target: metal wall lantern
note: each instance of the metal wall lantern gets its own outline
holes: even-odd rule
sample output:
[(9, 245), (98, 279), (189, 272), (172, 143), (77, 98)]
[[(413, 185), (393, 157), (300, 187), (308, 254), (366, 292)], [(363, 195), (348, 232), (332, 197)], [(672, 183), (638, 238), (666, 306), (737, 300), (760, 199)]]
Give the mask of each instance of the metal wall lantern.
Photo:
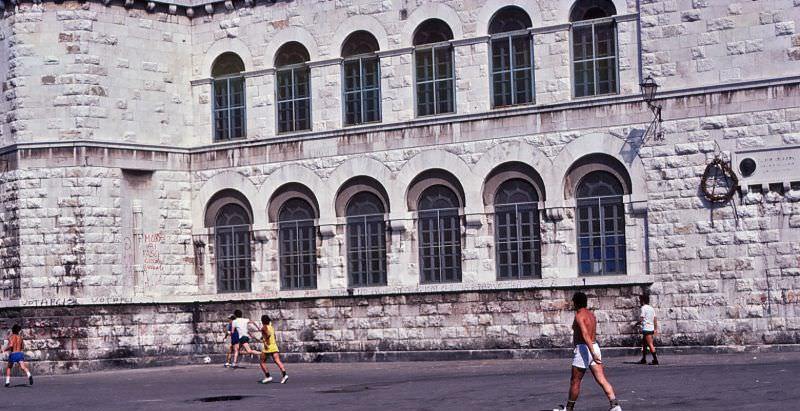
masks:
[(650, 133), (653, 133), (655, 141), (663, 141), (663, 131), (661, 130), (662, 116), (661, 117), (662, 106), (653, 103), (657, 91), (659, 86), (651, 76), (648, 76), (640, 85), (642, 96), (648, 107), (652, 112), (654, 117), (644, 134), (643, 139), (645, 142)]

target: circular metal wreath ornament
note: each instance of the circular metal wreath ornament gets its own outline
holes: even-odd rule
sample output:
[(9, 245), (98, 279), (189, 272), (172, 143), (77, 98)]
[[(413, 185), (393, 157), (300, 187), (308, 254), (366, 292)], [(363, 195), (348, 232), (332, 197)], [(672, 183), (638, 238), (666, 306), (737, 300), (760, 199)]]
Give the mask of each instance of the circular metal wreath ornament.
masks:
[(736, 191), (738, 184), (738, 179), (729, 165), (724, 161), (717, 157), (710, 162), (705, 169), (701, 181), (701, 189), (704, 196), (707, 200), (713, 203), (722, 203), (730, 201), (733, 197)]

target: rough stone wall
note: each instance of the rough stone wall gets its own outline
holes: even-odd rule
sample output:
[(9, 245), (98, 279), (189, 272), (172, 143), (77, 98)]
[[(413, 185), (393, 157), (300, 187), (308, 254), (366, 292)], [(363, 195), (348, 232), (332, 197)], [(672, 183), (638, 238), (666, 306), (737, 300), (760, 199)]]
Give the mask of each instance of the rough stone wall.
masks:
[(15, 172), (6, 172), (0, 180), (0, 289), (0, 300), (4, 301), (19, 299), (21, 294), (21, 281), (19, 243), (19, 229), (18, 208), (20, 203), (19, 196), (19, 188)]
[[(20, 199), (18, 208), (10, 221), (19, 224), (18, 236), (7, 237), (9, 258), (3, 264), (15, 265), (12, 253), (18, 251), (22, 291), (19, 297), (32, 306), (59, 304), (79, 298), (94, 298), (177, 295), (197, 292), (197, 277), (189, 264), (193, 263), (189, 217), (190, 209), (187, 174), (178, 172), (130, 173), (117, 168), (95, 167), (53, 167), (49, 168), (16, 172), (12, 194)], [(7, 210), (15, 201), (5, 202)], [(13, 273), (17, 269), (8, 268), (6, 273)]]
[(767, 2), (751, 1), (695, 0), (641, 2), (642, 57), (645, 74), (652, 74), (665, 89), (672, 89), (747, 80), (774, 78), (797, 74), (800, 67), (800, 38), (796, 33), (795, 27), (800, 23), (800, 14), (797, 1), (783, 0)]
[[(489, 291), (452, 294), (425, 294), (398, 296), (273, 301), (152, 305), (71, 306), (52, 308), (24, 308), (4, 310), (4, 328), (11, 323), (22, 323), (29, 358), (40, 362), (37, 367), (53, 367), (59, 371), (86, 369), (90, 361), (106, 361), (112, 364), (144, 362), (143, 357), (154, 357), (162, 362), (175, 356), (217, 354), (226, 352), (227, 347), (222, 341), (222, 331), (228, 316), (236, 309), (242, 309), (247, 317), (259, 324), (261, 314), (269, 314), (274, 322), (281, 351), (293, 353), (398, 351), (454, 349), (466, 350), (564, 347), (571, 343), (570, 324), (573, 315), (569, 308), (572, 290), (521, 290), (508, 292)], [(635, 336), (634, 324), (637, 314), (636, 296), (643, 291), (640, 287), (586, 289), (599, 320), (598, 339), (605, 346), (633, 345)]]
[(108, 7), (96, 2), (65, 2), (38, 4), (22, 3), (3, 20), (11, 32), (9, 48), (11, 69), (8, 84), (12, 91), (12, 109), (7, 116), (14, 133), (9, 143), (18, 142), (73, 140), (94, 140), (173, 145), (181, 145), (190, 138), (191, 117), (188, 104), (190, 67), (183, 63), (191, 59), (188, 19), (164, 14), (152, 15), (142, 10)]

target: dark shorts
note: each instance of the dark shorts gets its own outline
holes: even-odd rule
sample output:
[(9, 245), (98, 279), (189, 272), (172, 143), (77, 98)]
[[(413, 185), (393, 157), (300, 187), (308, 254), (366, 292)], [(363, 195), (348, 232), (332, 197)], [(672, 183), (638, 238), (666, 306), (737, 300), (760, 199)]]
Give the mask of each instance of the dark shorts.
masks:
[(654, 331), (642, 331), (642, 334), (643, 336), (654, 335)]
[(238, 340), (239, 345), (243, 345), (244, 344), (249, 343), (250, 340), (248, 336), (241, 336), (243, 337), (239, 337)]
[(237, 331), (234, 331), (231, 335), (231, 345), (234, 345), (239, 344), (240, 339)]
[(8, 358), (8, 362), (9, 364), (13, 364), (24, 361), (24, 356), (22, 352), (14, 352), (10, 354)]

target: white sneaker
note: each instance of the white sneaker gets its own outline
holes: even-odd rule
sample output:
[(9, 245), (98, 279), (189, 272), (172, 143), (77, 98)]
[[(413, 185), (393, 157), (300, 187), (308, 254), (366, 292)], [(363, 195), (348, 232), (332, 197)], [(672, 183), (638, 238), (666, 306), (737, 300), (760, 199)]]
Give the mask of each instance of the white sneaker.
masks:
[(281, 384), (285, 384), (289, 377), (287, 373), (286, 375), (282, 375), (284, 376), (282, 377), (280, 382)]
[(260, 381), (261, 384), (265, 384), (269, 383), (273, 380), (272, 377), (266, 377)]
[(230, 363), (225, 363), (224, 366), (226, 368), (230, 367)]
[(620, 405), (617, 405), (615, 406), (608, 411), (622, 411), (622, 409)]

